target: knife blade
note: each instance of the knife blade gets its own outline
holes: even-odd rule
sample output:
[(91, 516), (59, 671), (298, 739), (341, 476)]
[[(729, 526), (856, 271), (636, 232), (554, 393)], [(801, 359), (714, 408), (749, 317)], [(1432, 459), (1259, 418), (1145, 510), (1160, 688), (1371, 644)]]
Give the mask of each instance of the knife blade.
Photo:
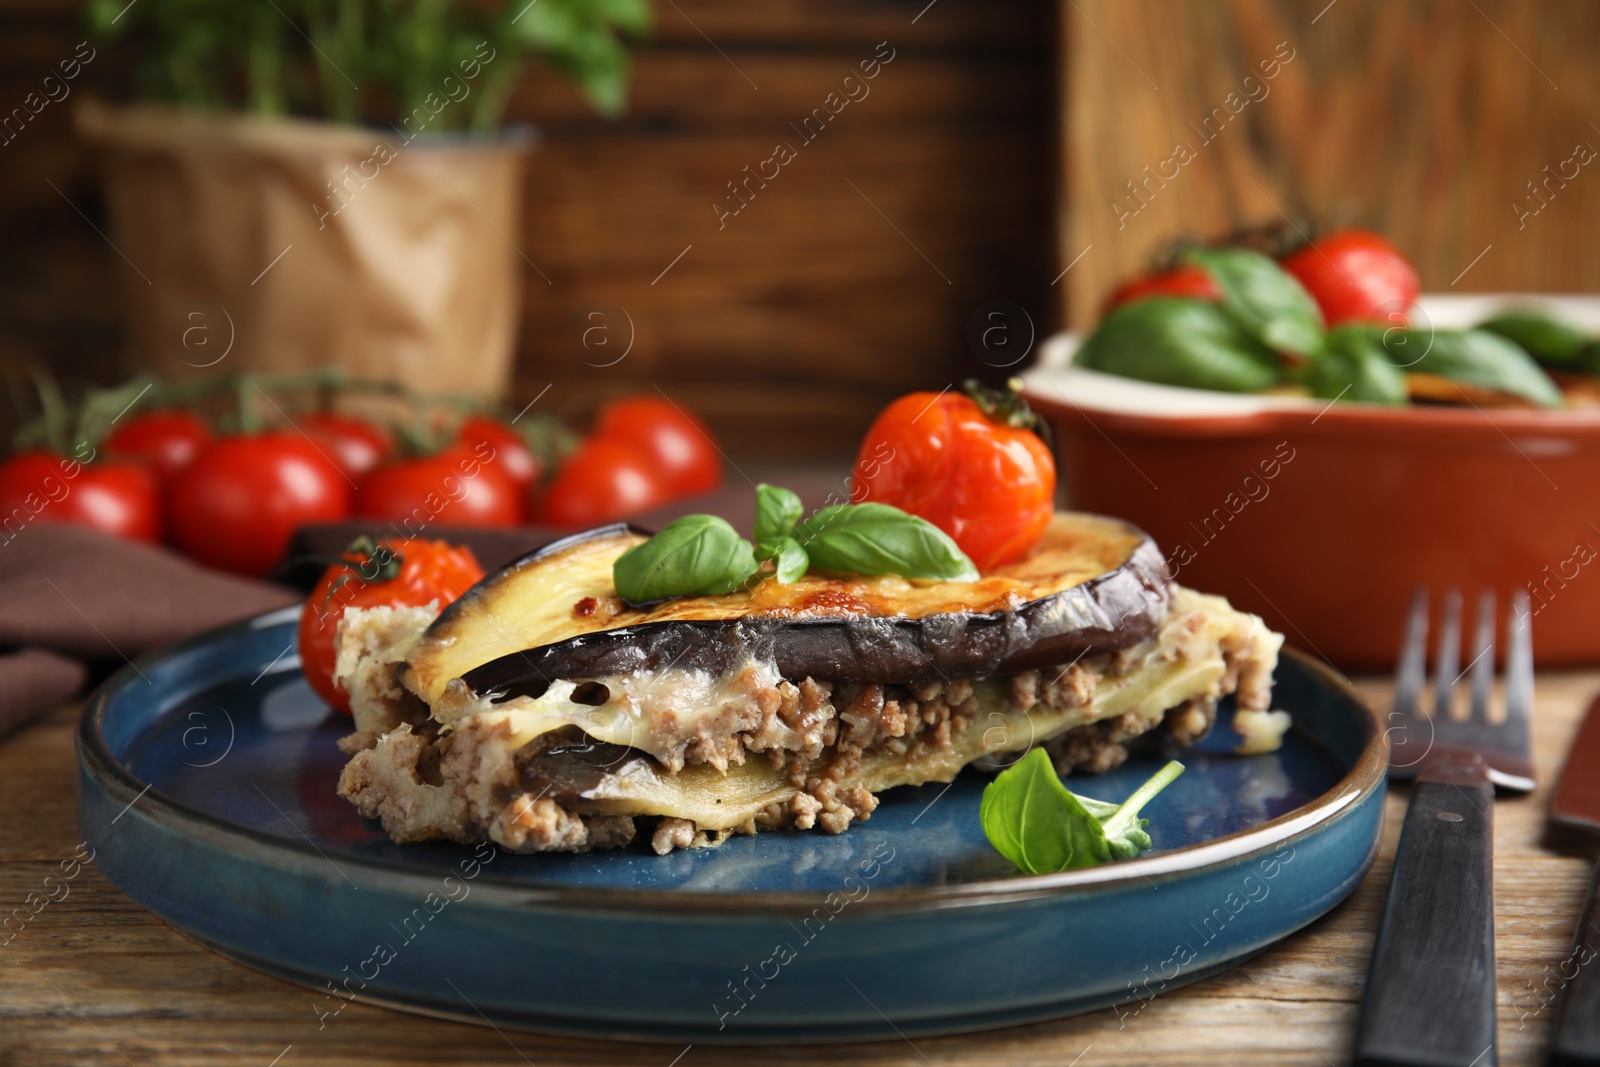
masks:
[[(1597, 866), (1575, 935), (1573, 949), (1559, 970), (1565, 983), (1561, 990), (1549, 1063), (1553, 1067), (1575, 1067), (1579, 1065), (1600, 1065), (1600, 866)], [(1600, 835), (1600, 697), (1590, 707), (1568, 756), (1552, 802), (1551, 821), (1593, 835)]]

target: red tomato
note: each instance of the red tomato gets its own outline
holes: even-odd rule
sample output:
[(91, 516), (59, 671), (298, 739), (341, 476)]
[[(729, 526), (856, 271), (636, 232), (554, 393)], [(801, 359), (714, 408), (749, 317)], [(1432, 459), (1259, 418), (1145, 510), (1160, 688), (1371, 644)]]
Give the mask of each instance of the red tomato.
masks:
[(1053, 457), (1044, 442), (1030, 430), (998, 423), (967, 395), (914, 393), (894, 401), (879, 415), (862, 442), (852, 479), (852, 499), (887, 503), (924, 518), (949, 534), (981, 570), (1019, 559), (1038, 541), (1053, 515), (1056, 474)]
[(343, 554), (344, 562), (331, 565), (324, 573), (303, 608), (297, 630), (297, 641), (303, 673), (312, 689), (336, 710), (350, 714), (349, 695), (334, 679), (336, 654), (334, 640), (340, 620), (348, 607), (422, 606), (436, 600), (441, 608), (458, 598), (464, 591), (485, 575), (470, 548), (452, 546), (440, 540), (386, 539), (375, 544), (359, 541)]
[(466, 526), (515, 526), (524, 519), (524, 493), (496, 465), (498, 449), (485, 441), (473, 443), (457, 442), (432, 455), (390, 462), (369, 473), (361, 484), (356, 503), (357, 516), (402, 523), (406, 533), (420, 532), (432, 523)]
[(193, 413), (180, 409), (167, 409), (146, 412), (120, 420), (104, 439), (103, 447), (111, 456), (143, 463), (163, 481), (192, 461), (212, 436), (208, 425)]
[(708, 492), (722, 484), (723, 464), (720, 452), (708, 430), (699, 419), (663, 397), (641, 395), (621, 399), (605, 405), (598, 412), (594, 436), (630, 445), (655, 467), (666, 490), (673, 496), (688, 496)]
[(492, 462), (502, 473), (513, 481), (524, 494), (530, 490), (540, 474), (540, 464), (520, 434), (511, 426), (486, 416), (474, 415), (464, 420), (457, 434), (457, 441), (470, 447), (484, 441), (492, 446), (495, 454)]
[(219, 438), (207, 446), (192, 464), (177, 473), (169, 487), (168, 514), (175, 541), (188, 556), (214, 567), (249, 575), (265, 575), (279, 562), (296, 527), (310, 523), (339, 521), (350, 516), (351, 487), (336, 465), (298, 431), (286, 430)]
[(590, 526), (617, 520), (659, 506), (672, 497), (654, 464), (630, 445), (598, 435), (586, 440), (564, 463), (547, 490), (541, 503), (540, 518), (554, 525), (575, 527)]
[[(140, 463), (110, 461), (92, 465), (50, 451), (38, 450), (16, 454), (0, 465), (0, 520), (7, 540), (31, 522), (57, 522), (86, 526), (128, 539), (158, 543), (162, 535), (157, 477)], [(92, 458), (94, 451), (86, 446), (78, 452)]]
[(1420, 283), (1414, 267), (1393, 245), (1379, 235), (1358, 229), (1331, 233), (1287, 257), (1281, 265), (1307, 289), (1319, 305), (1330, 328), (1351, 321), (1406, 322), (1406, 313), (1420, 294)]
[(359, 481), (360, 477), (378, 466), (391, 453), (390, 437), (383, 429), (361, 418), (336, 412), (315, 412), (299, 417), (297, 427), (314, 441), (348, 478)]
[(1103, 304), (1102, 315), (1123, 304), (1154, 297), (1182, 297), (1215, 302), (1222, 300), (1222, 291), (1209, 273), (1198, 266), (1184, 265), (1166, 271), (1134, 278), (1113, 291)]

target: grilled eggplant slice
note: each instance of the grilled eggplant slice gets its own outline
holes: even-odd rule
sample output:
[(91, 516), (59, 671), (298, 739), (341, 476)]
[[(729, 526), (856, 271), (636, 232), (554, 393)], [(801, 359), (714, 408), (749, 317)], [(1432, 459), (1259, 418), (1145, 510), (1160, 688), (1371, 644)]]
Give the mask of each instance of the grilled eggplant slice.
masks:
[(462, 678), (473, 696), (537, 693), (554, 680), (611, 676), (675, 665), (717, 673), (748, 660), (773, 663), (779, 676), (900, 684), (1011, 673), (1067, 662), (1078, 656), (1130, 647), (1148, 638), (1169, 609), (1169, 593), (1159, 552), (1146, 534), (1117, 520), (1061, 512), (1028, 557), (963, 583), (814, 572), (793, 583), (761, 582), (749, 591), (717, 596), (680, 598), (637, 608), (615, 596), (610, 569), (618, 555), (648, 535), (623, 525), (605, 527), (556, 542), (489, 575), (443, 612), (421, 637), (401, 671), (404, 685), (432, 706), (454, 678)]

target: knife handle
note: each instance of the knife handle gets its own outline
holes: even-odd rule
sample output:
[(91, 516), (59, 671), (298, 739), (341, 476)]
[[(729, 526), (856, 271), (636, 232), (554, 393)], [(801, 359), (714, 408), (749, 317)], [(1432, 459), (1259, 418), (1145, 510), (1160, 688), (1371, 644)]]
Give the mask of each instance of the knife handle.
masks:
[(1492, 872), (1493, 792), (1480, 763), (1425, 767), (1411, 794), (1374, 949), (1355, 1046), (1355, 1067), (1409, 1065), (1494, 1067), (1496, 1015)]
[(1550, 1067), (1575, 1067), (1600, 1064), (1600, 866), (1597, 866), (1579, 923), (1572, 952), (1560, 965), (1560, 976), (1566, 983), (1562, 986), (1549, 1062)]

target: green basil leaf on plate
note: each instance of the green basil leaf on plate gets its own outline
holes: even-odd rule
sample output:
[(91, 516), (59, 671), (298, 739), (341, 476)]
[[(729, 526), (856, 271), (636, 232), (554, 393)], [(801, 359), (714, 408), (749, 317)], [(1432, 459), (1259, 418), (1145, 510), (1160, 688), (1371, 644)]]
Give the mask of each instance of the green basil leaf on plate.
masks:
[(1272, 350), (1312, 357), (1318, 354), (1323, 340), (1324, 322), (1320, 309), (1302, 284), (1271, 258), (1258, 252), (1237, 248), (1193, 248), (1184, 253), (1183, 260), (1208, 271), (1224, 294), (1222, 306), (1250, 335)]
[(1588, 335), (1571, 324), (1538, 310), (1524, 309), (1507, 309), (1479, 325), (1478, 329), (1498, 335), (1516, 344), (1541, 364), (1562, 369), (1579, 369), (1586, 348), (1590, 342)]
[(892, 506), (871, 502), (862, 504), (840, 504), (821, 509), (796, 526), (796, 538), (809, 556), (811, 565), (828, 570), (873, 575), (894, 574), (906, 577), (951, 580), (971, 580), (979, 577), (976, 567), (949, 536), (929, 522)]
[(754, 539), (764, 558), (769, 558), (776, 553), (772, 551), (782, 539), (790, 537), (794, 527), (803, 514), (803, 506), (797, 494), (785, 488), (763, 483), (757, 486), (756, 499), (756, 515), (754, 527)]
[(758, 568), (753, 549), (725, 519), (704, 514), (680, 517), (644, 543), (629, 548), (613, 564), (613, 581), (619, 595), (632, 603), (648, 603), (672, 597), (723, 594), (740, 587)]
[(1383, 344), (1383, 328), (1364, 324), (1352, 324), (1336, 328), (1329, 333), (1322, 354), (1310, 367), (1305, 381), (1315, 397), (1332, 399), (1404, 406), (1409, 401), (1404, 374)]
[(1111, 860), (1132, 858), (1151, 846), (1146, 820), (1137, 815), (1144, 805), (1184, 771), (1182, 764), (1170, 761), (1120, 806), (1079, 796), (1065, 789), (1044, 749), (1035, 748), (986, 786), (980, 804), (980, 822), (991, 844), (1022, 871), (1033, 874), (1052, 873), (1097, 865)]
[(1084, 342), (1073, 359), (1078, 366), (1156, 383), (1232, 392), (1256, 392), (1278, 384), (1283, 378), (1279, 359), (1218, 306), (1209, 302), (1180, 298), (1151, 298), (1120, 306), (1108, 314)]
[(1543, 407), (1560, 407), (1563, 402), (1562, 395), (1553, 382), (1522, 348), (1500, 335), (1483, 330), (1411, 329), (1386, 331), (1383, 343), (1396, 364), (1406, 373), (1431, 375), (1522, 398)]

